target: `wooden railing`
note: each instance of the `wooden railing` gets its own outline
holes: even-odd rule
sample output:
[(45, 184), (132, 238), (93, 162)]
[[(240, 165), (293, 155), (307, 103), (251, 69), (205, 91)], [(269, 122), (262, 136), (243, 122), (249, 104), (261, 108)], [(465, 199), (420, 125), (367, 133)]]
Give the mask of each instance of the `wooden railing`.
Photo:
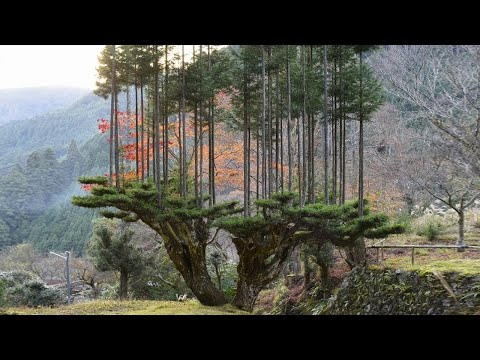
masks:
[(381, 249), (382, 261), (384, 260), (384, 253), (383, 249), (388, 248), (411, 248), (411, 254), (412, 266), (415, 262), (415, 248), (438, 249), (462, 249), (466, 250), (470, 249), (475, 250), (480, 250), (480, 246), (464, 245), (466, 246), (450, 245), (425, 245), (421, 244), (405, 245), (396, 244), (390, 245), (381, 245), (387, 239), (381, 239), (383, 240), (366, 247), (378, 250), (377, 251), (377, 262), (379, 262), (380, 251)]

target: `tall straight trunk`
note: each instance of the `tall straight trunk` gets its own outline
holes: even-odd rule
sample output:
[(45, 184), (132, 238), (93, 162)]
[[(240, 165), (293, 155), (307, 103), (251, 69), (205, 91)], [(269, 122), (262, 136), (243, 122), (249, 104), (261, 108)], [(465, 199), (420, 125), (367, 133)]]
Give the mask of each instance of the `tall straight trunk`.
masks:
[[(176, 128), (174, 132), (177, 138), (179, 150), (178, 153), (179, 154), (178, 159), (178, 191), (181, 198), (184, 198), (183, 185), (183, 175), (184, 171), (183, 164), (184, 166), (183, 155), (182, 129), (182, 95), (180, 91), (178, 94), (178, 114), (177, 112), (178, 120), (178, 137), (176, 134)], [(182, 79), (181, 74), (182, 69), (178, 65), (177, 72), (177, 76), (179, 80)], [(178, 89), (181, 90), (181, 87)]]
[[(182, 102), (181, 95), (179, 95), (178, 102), (178, 137), (179, 155), (178, 168), (179, 166), (178, 179), (178, 183), (179, 187), (178, 188), (180, 197), (184, 199), (183, 186), (183, 175), (184, 171), (183, 166), (184, 161), (183, 160), (183, 155), (182, 132), (182, 115), (181, 111), (182, 107)], [(180, 80), (180, 67), (178, 70), (178, 77)]]
[(301, 141), (301, 123), (300, 118), (301, 117), (297, 116), (297, 151), (298, 183), (298, 187), (300, 206), (303, 206), (303, 195), (302, 176), (302, 163), (301, 158), (302, 154)]
[(115, 140), (114, 149), (114, 153), (115, 175), (115, 185), (117, 190), (120, 190), (120, 177), (119, 154), (119, 133), (118, 118), (117, 114), (118, 110), (118, 98), (116, 84), (116, 68), (115, 47), (114, 45), (113, 50), (112, 83), (114, 102), (114, 142)]
[(141, 76), (140, 81), (140, 91), (141, 111), (141, 178), (142, 182), (144, 181), (145, 169), (145, 164), (144, 143), (144, 130), (145, 124), (144, 115), (143, 84), (143, 79)]
[[(214, 133), (214, 99), (211, 97), (209, 97), (208, 107), (208, 111), (209, 127), (208, 125), (209, 133), (209, 206), (215, 205), (216, 201), (215, 196), (215, 165), (214, 140), (215, 142)], [(208, 56), (208, 64), (209, 78), (211, 78), (211, 63), (210, 44), (207, 48)]]
[(324, 125), (323, 129), (324, 151), (324, 190), (325, 204), (329, 204), (329, 198), (328, 175), (328, 117), (328, 111), (327, 94), (328, 90), (327, 69), (327, 45), (324, 45), (324, 62), (323, 66), (324, 74)]
[(361, 216), (363, 215), (363, 151), (364, 147), (363, 142), (363, 78), (362, 67), (363, 57), (361, 52), (360, 54), (360, 107), (359, 112), (360, 132), (358, 142), (358, 202), (359, 200), (358, 209), (358, 215)]
[(357, 126), (357, 122), (355, 121), (351, 123), (353, 127), (352, 134), (352, 141), (351, 145), (352, 149), (352, 166), (351, 173), (352, 177), (351, 181), (352, 187), (352, 197), (356, 197), (357, 195), (357, 190), (358, 180), (357, 178), (358, 172), (356, 171), (357, 167), (357, 146), (356, 142)]
[(307, 136), (308, 144), (307, 149), (308, 159), (307, 163), (308, 167), (307, 171), (308, 173), (308, 191), (307, 195), (308, 195), (307, 199), (309, 204), (314, 204), (315, 200), (313, 181), (314, 180), (313, 175), (313, 159), (314, 161), (313, 152), (313, 125), (312, 127), (313, 120), (313, 116), (307, 112)]
[(116, 77), (115, 70), (115, 45), (112, 45), (112, 62), (111, 85), (111, 103), (110, 126), (110, 131), (109, 140), (110, 138), (109, 147), (109, 185), (113, 187), (113, 164), (115, 155), (114, 154), (114, 131), (115, 97), (115, 75)]
[(157, 203), (158, 207), (162, 208), (161, 180), (160, 173), (160, 123), (159, 119), (160, 115), (159, 106), (159, 86), (158, 82), (159, 72), (159, 58), (157, 45), (155, 45), (155, 55), (154, 88), (155, 105), (154, 114), (154, 148), (155, 164), (154, 168), (155, 180), (157, 192)]
[(364, 210), (364, 203), (363, 205), (364, 197), (364, 134), (363, 111), (363, 78), (362, 67), (363, 57), (361, 52), (360, 55), (360, 82), (360, 90), (359, 94), (360, 98), (359, 105), (359, 127), (360, 125), (359, 134), (359, 201), (358, 212), (359, 216), (363, 216)]
[(280, 132), (280, 187), (282, 193), (284, 190), (284, 176), (285, 178), (284, 171), (284, 149), (283, 122), (283, 95), (284, 94), (280, 93), (280, 119), (279, 117), (280, 122), (279, 126)]
[[(315, 156), (315, 143), (314, 138), (315, 126), (314, 115), (311, 104), (311, 97), (309, 92), (308, 97), (310, 106), (309, 117), (310, 143), (310, 183), (309, 187), (310, 191), (310, 203), (315, 203), (315, 162), (314, 164)], [(310, 71), (311, 77), (313, 74), (313, 47), (311, 44), (310, 49)]]
[(150, 156), (151, 140), (152, 138), (151, 133), (151, 129), (153, 129), (153, 121), (149, 121), (150, 113), (151, 108), (150, 110), (151, 105), (149, 97), (151, 92), (149, 87), (147, 95), (147, 120), (146, 124), (147, 128), (146, 127), (147, 141), (147, 145), (146, 166), (146, 175), (148, 179), (150, 176)]
[[(337, 127), (335, 109), (333, 106), (332, 111), (333, 115), (332, 118), (331, 139), (332, 165), (331, 169), (332, 173), (332, 198), (331, 200), (333, 204), (336, 204), (337, 194), (336, 189), (337, 191), (337, 133)], [(332, 100), (332, 105), (337, 101)]]
[(267, 176), (266, 165), (266, 129), (265, 125), (266, 119), (266, 70), (265, 72), (266, 63), (265, 50), (264, 45), (261, 46), (262, 52), (262, 113), (261, 126), (262, 132), (261, 143), (262, 165), (262, 198), (266, 198), (266, 185), (267, 181), (266, 176)]
[[(123, 145), (122, 139), (125, 138), (125, 145), (129, 145), (130, 138), (124, 135), (129, 133), (128, 125), (125, 122), (124, 126), (119, 128), (119, 137), (120, 149), (122, 149), (124, 144)], [(125, 170), (130, 172), (131, 165), (129, 161), (127, 169), (125, 165), (125, 160), (124, 156), (120, 156), (120, 164), (122, 184), (123, 188), (125, 185)], [(131, 113), (130, 110), (131, 108), (130, 103), (129, 80), (127, 75), (126, 92), (126, 102), (127, 106), (126, 111), (127, 116), (125, 117), (128, 119)]]
[[(297, 166), (298, 186), (298, 190), (300, 206), (304, 205), (303, 204), (302, 197), (303, 192), (302, 179), (302, 150), (301, 143), (302, 139), (301, 120), (300, 118), (301, 114), (301, 110), (297, 108), (296, 115), (296, 122), (297, 144)], [(297, 90), (297, 96), (300, 97), (301, 95), (301, 91), (300, 86)], [(295, 46), (295, 54), (297, 53), (297, 49)], [(295, 253), (298, 255), (298, 252)], [(299, 257), (296, 258), (299, 260)]]
[[(208, 111), (207, 119), (208, 125), (208, 185), (209, 203), (209, 207), (213, 206), (212, 193), (212, 159), (211, 152), (212, 148), (211, 131), (211, 99), (209, 96), (208, 99), (207, 105)], [(209, 80), (210, 78), (211, 65), (210, 58), (210, 45), (207, 45), (207, 53), (208, 75)]]
[(249, 132), (250, 128), (247, 106), (248, 101), (247, 96), (248, 87), (247, 80), (247, 75), (245, 63), (243, 65), (244, 76), (243, 93), (243, 103), (244, 129), (243, 127), (244, 141), (244, 218), (250, 215), (249, 207), (250, 205), (250, 166), (250, 161)]
[(119, 290), (120, 300), (124, 300), (128, 298), (128, 273), (125, 269), (121, 268), (120, 271), (120, 288)]
[(279, 163), (280, 159), (279, 148), (280, 127), (279, 106), (279, 80), (278, 73), (277, 71), (275, 81), (275, 90), (276, 94), (275, 97), (275, 192), (279, 192), (279, 186), (280, 182), (279, 175)]
[(168, 98), (168, 79), (169, 75), (168, 56), (168, 45), (165, 45), (165, 75), (164, 98), (164, 127), (163, 125), (164, 134), (163, 155), (164, 153), (163, 162), (163, 181), (164, 187), (163, 198), (165, 199), (168, 195), (168, 189), (169, 155), (169, 124), (168, 117), (169, 119)]
[(270, 46), (269, 50), (268, 61), (269, 65), (268, 74), (268, 122), (267, 135), (268, 141), (267, 139), (268, 151), (268, 198), (272, 198), (271, 197), (273, 190), (273, 153), (272, 123), (272, 110), (273, 112), (272, 105), (273, 105), (271, 93), (272, 87), (272, 80), (270, 67), (272, 55), (272, 47)]
[(287, 92), (288, 96), (287, 115), (287, 145), (288, 167), (288, 191), (292, 191), (293, 179), (293, 161), (291, 149), (291, 93), (290, 70), (289, 47), (287, 44)]
[(341, 164), (342, 168), (342, 196), (341, 203), (344, 204), (346, 199), (346, 145), (346, 114), (345, 107), (346, 105), (345, 100), (345, 96), (343, 99), (343, 109), (342, 118), (341, 120), (343, 124), (342, 146), (343, 148)]
[(247, 158), (248, 163), (247, 186), (248, 184), (247, 191), (247, 203), (249, 207), (248, 210), (248, 216), (250, 216), (251, 212), (250, 206), (251, 204), (251, 186), (252, 188), (251, 179), (251, 147), (252, 149), (251, 140), (252, 135), (251, 122), (251, 118), (249, 113), (248, 112), (247, 134), (247, 138), (248, 160)]
[(136, 180), (139, 181), (140, 177), (139, 156), (139, 124), (138, 103), (138, 83), (136, 71), (135, 69), (135, 148), (136, 154), (135, 152), (136, 170)]
[[(159, 120), (159, 124), (161, 137), (159, 137), (159, 141), (160, 163), (161, 167), (159, 167), (159, 171), (161, 174), (161, 186), (165, 189), (164, 185), (165, 163), (166, 165), (165, 158), (165, 121), (164, 117), (165, 111), (164, 113), (165, 100), (164, 96), (165, 92), (165, 84), (163, 74), (162, 68), (159, 68), (159, 110), (158, 114)], [(162, 192), (162, 203), (163, 201), (164, 192)]]
[(199, 127), (199, 144), (200, 148), (199, 161), (199, 187), (200, 207), (203, 207), (203, 119), (203, 73), (202, 68), (203, 64), (202, 59), (202, 45), (200, 45), (199, 59), (200, 67), (199, 66), (200, 72), (200, 111), (199, 118), (200, 116)]
[(120, 191), (120, 163), (119, 159), (120, 155), (119, 132), (118, 115), (118, 94), (116, 90), (115, 92), (115, 145), (115, 175), (116, 189)]
[(303, 97), (302, 120), (302, 171), (303, 175), (302, 182), (301, 204), (302, 206), (306, 203), (307, 183), (307, 176), (309, 178), (309, 174), (307, 174), (307, 170), (306, 135), (305, 126), (306, 128), (306, 87), (305, 64), (305, 46), (302, 45), (301, 49), (302, 51), (302, 74), (303, 92), (302, 99)]
[(212, 99), (211, 102), (211, 168), (212, 174), (211, 178), (212, 186), (211, 184), (212, 190), (212, 195), (211, 193), (212, 200), (212, 204), (215, 205), (216, 203), (215, 177), (215, 132), (214, 113), (215, 115), (214, 99)]
[[(156, 104), (156, 96), (155, 92), (152, 96), (153, 107), (152, 118), (152, 130), (151, 128), (152, 136), (152, 145), (151, 143), (152, 151), (152, 174), (155, 184), (157, 179), (156, 174), (156, 158), (155, 145), (157, 140), (156, 139), (156, 133), (157, 133), (155, 117), (156, 117), (156, 110), (155, 112)], [(154, 83), (153, 87), (154, 91), (154, 93), (156, 88)], [(155, 79), (154, 82), (155, 84)]]
[(332, 159), (332, 198), (333, 204), (337, 204), (337, 164), (338, 166), (337, 157), (337, 63), (336, 58), (337, 54), (336, 51), (337, 49), (335, 47), (335, 54), (333, 67), (332, 72), (333, 82), (333, 86), (334, 90), (332, 96)]
[(342, 204), (343, 194), (343, 149), (343, 120), (341, 115), (341, 110), (340, 108), (339, 127), (339, 204)]
[[(359, 92), (359, 123), (360, 127), (359, 132), (359, 196), (358, 215), (363, 217), (364, 211), (364, 130), (363, 107), (363, 67), (362, 69), (363, 61), (363, 55), (360, 51), (359, 58), (360, 67), (359, 71), (360, 79), (359, 83), (360, 87)], [(360, 237), (355, 243), (350, 253), (351, 255), (349, 260), (356, 266), (358, 265), (362, 266), (366, 265), (366, 251), (364, 238)]]
[(257, 123), (256, 130), (256, 199), (258, 200), (260, 197), (260, 187), (259, 189), (260, 183), (260, 140), (259, 127)]
[(198, 114), (197, 103), (195, 104), (194, 115), (194, 169), (195, 167), (194, 175), (195, 179), (194, 180), (194, 189), (196, 202), (197, 206), (200, 206), (199, 194), (198, 177), (198, 162), (199, 164), (198, 157), (199, 159), (198, 152)]
[(339, 203), (343, 205), (343, 200), (344, 196), (343, 191), (344, 187), (343, 182), (343, 169), (344, 147), (343, 148), (344, 141), (343, 137), (344, 133), (343, 111), (344, 113), (342, 98), (343, 91), (342, 70), (342, 49), (340, 45), (339, 64), (339, 90), (340, 88), (339, 95), (338, 117), (339, 127)]
[[(195, 102), (194, 115), (194, 190), (196, 202), (196, 206), (200, 206), (199, 194), (198, 181), (198, 111), (198, 97)], [(195, 49), (195, 45), (193, 45), (193, 62), (196, 63)]]
[(183, 172), (181, 175), (183, 179), (182, 181), (183, 187), (183, 196), (186, 198), (188, 195), (187, 177), (187, 173), (186, 150), (186, 127), (185, 104), (185, 72), (184, 49), (184, 45), (182, 45), (182, 106), (182, 128), (183, 158), (182, 156), (183, 164)]

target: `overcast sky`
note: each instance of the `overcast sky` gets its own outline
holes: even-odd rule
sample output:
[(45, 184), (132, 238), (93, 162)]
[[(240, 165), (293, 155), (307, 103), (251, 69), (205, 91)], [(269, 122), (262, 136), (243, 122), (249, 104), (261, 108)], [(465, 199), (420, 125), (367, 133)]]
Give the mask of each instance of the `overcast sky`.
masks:
[(0, 45), (0, 89), (55, 85), (72, 86), (93, 89), (95, 85), (96, 75), (97, 58), (104, 45)]
[[(0, 45), (0, 89), (39, 86), (49, 86), (56, 85), (80, 87), (90, 89), (95, 88), (97, 59), (104, 45)], [(192, 45), (185, 45), (186, 58), (191, 52)], [(177, 51), (182, 50), (179, 45)]]

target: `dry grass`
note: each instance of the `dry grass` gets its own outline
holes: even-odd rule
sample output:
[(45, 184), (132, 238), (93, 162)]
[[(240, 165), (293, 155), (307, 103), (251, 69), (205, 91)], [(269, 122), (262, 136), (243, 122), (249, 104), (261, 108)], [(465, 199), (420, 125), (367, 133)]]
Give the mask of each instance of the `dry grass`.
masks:
[(385, 259), (384, 261), (379, 263), (379, 265), (391, 268), (410, 270), (417, 270), (429, 272), (436, 270), (442, 272), (456, 272), (465, 275), (480, 275), (480, 255), (478, 251), (472, 259), (472, 254), (463, 253), (459, 253), (452, 251), (448, 251), (436, 250), (435, 252), (428, 250), (429, 254), (416, 254), (415, 259), (415, 264), (411, 265), (411, 256), (396, 256)]

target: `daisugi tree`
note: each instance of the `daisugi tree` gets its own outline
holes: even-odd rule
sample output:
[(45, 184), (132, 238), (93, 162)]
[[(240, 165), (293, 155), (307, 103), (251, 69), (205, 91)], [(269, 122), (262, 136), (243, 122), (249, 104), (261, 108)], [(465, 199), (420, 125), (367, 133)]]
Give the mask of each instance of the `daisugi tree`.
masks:
[[(238, 280), (233, 305), (251, 312), (259, 292), (279, 275), (294, 250), (303, 244), (321, 246), (326, 243), (358, 250), (361, 239), (383, 237), (403, 231), (401, 226), (390, 223), (385, 215), (370, 213), (362, 194), (359, 201), (354, 193), (347, 202), (345, 157), (347, 132), (353, 129), (352, 124), (359, 121), (361, 126), (381, 104), (382, 98), (378, 84), (361, 60), (364, 52), (350, 46), (272, 46), (266, 45), (219, 48), (209, 45), (192, 46), (191, 57), (187, 62), (185, 47), (175, 48), (169, 45), (105, 46), (99, 60), (97, 94), (111, 99), (111, 118), (99, 120), (99, 129), (107, 134), (110, 145), (109, 173), (104, 176), (81, 178), (80, 182), (91, 194), (72, 198), (75, 205), (92, 208), (106, 208), (100, 212), (104, 217), (121, 219), (127, 222), (142, 221), (161, 236), (170, 259), (200, 302), (206, 305), (219, 305), (228, 302), (223, 293), (212, 280), (207, 270), (206, 249), (217, 240), (220, 228), (229, 233), (238, 253)], [(243, 198), (226, 201), (218, 200), (233, 190)], [(118, 96), (127, 95), (127, 109), (118, 110)], [(352, 266), (362, 266), (361, 257), (352, 256)], [(359, 186), (363, 185), (363, 168), (359, 168)]]

